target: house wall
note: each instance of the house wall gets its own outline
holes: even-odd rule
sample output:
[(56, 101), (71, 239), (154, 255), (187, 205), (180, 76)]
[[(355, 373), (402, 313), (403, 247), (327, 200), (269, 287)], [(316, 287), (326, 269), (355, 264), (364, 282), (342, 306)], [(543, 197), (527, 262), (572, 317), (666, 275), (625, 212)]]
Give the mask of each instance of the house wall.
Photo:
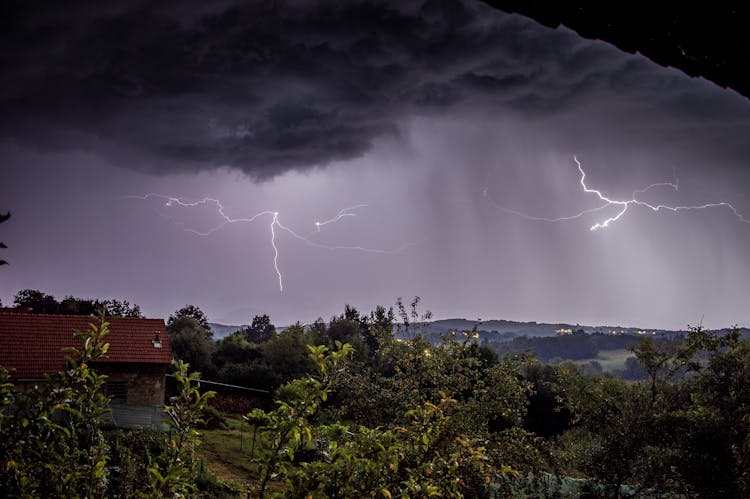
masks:
[(163, 405), (165, 400), (164, 396), (165, 384), (166, 365), (160, 364), (114, 363), (96, 365), (97, 371), (108, 376), (107, 382), (125, 382), (127, 390), (125, 403), (130, 404), (158, 406)]

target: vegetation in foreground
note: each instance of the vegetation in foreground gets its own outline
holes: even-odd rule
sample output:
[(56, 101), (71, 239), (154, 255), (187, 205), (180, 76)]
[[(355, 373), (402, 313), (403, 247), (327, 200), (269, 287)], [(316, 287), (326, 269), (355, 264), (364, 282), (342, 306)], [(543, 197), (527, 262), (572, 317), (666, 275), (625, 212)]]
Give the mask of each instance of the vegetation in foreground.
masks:
[[(266, 330), (260, 343), (242, 342), (239, 334), (216, 347), (211, 356), (224, 355), (225, 365), (259, 364), (276, 355), (296, 364), (277, 376), (295, 376), (278, 386), (273, 406), (246, 412), (239, 429), (243, 447), (230, 455), (221, 430), (210, 432), (204, 454), (213, 465), (223, 460), (237, 479), (227, 486), (208, 473), (196, 453), (200, 438), (197, 427), (212, 396), (197, 391), (197, 374), (188, 375), (185, 363), (175, 365), (179, 389), (166, 411), (173, 429), (169, 434), (125, 433), (100, 429), (97, 417), (107, 408), (99, 388), (103, 379), (89, 368), (87, 361), (106, 349), (102, 328), (92, 327), (84, 351), (72, 353), (71, 369), (54, 378), (49, 387), (17, 394), (4, 377), (0, 417), (3, 463), (0, 492), (7, 497), (198, 497), (202, 496), (287, 497), (578, 497), (749, 497), (750, 485), (750, 342), (737, 332), (715, 335), (695, 327), (682, 342), (660, 342), (644, 337), (632, 350), (647, 378), (634, 383), (603, 374), (586, 374), (573, 363), (546, 365), (525, 354), (500, 359), (469, 332), (448, 335), (440, 345), (430, 345), (416, 334), (411, 341), (397, 341), (391, 333), (395, 315), (381, 307), (366, 317), (348, 306), (343, 315), (310, 328), (294, 327), (282, 333)], [(404, 328), (415, 315), (416, 302), (410, 315), (401, 307)], [(223, 433), (237, 435), (237, 425)]]

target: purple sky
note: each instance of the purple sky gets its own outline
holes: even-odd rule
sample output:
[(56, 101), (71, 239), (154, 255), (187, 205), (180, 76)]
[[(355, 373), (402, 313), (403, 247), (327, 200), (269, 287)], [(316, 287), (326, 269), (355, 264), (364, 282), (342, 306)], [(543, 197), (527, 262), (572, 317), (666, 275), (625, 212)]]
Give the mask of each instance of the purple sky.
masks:
[[(132, 2), (90, 5), (7, 8), (2, 25), (0, 100), (0, 211), (11, 210), (13, 218), (0, 227), (7, 266), (0, 268), (0, 300), (9, 305), (18, 289), (36, 288), (54, 295), (126, 299), (139, 304), (148, 316), (165, 317), (185, 303), (198, 304), (214, 322), (248, 323), (254, 314), (268, 313), (277, 325), (331, 317), (349, 303), (365, 310), (418, 294), (435, 316), (677, 328), (703, 320), (705, 326), (749, 325), (750, 268), (746, 251), (750, 244), (750, 101), (740, 95), (563, 29), (552, 30), (473, 2), (324, 2), (277, 2), (275, 9), (232, 2)], [(672, 213), (630, 203), (621, 218), (601, 230), (588, 230), (623, 209), (617, 204), (572, 220), (546, 221), (603, 206), (596, 194), (583, 192), (574, 156), (583, 164), (587, 186), (621, 202), (649, 184), (679, 181), (679, 189), (657, 185), (637, 198), (652, 205), (691, 206), (723, 202), (732, 204)], [(194, 202), (206, 197), (220, 199), (230, 219), (249, 218), (266, 209), (279, 214), (274, 229), (284, 292), (279, 291), (271, 239), (272, 212), (249, 222), (230, 223), (203, 237), (223, 220), (212, 203), (182, 208), (168, 197)], [(363, 204), (335, 222), (316, 230), (315, 222), (333, 219), (341, 209)], [(341, 246), (383, 250), (328, 249)], [(283, 226), (308, 239), (294, 238)]]

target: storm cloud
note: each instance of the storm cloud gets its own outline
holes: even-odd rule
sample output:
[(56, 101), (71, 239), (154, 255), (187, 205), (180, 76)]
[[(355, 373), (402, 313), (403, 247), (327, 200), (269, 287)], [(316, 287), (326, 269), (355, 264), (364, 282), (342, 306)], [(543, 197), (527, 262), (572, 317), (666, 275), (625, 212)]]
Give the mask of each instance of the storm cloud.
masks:
[(230, 166), (260, 180), (294, 169), (303, 169), (362, 156), (378, 137), (399, 137), (404, 118), (486, 109), (531, 115), (553, 115), (585, 101), (598, 93), (618, 92), (635, 99), (673, 85), (675, 104), (681, 97), (682, 79), (658, 74), (655, 67), (641, 58), (626, 55), (603, 43), (591, 44), (565, 29), (551, 30), (517, 15), (506, 15), (478, 2), (430, 1), (419, 2), (197, 2), (118, 2), (117, 6), (99, 3), (15, 2), (4, 6), (0, 55), (3, 78), (0, 87), (0, 136), (43, 150), (92, 150), (114, 164), (148, 172), (165, 173)]
[[(215, 320), (239, 324), (265, 312), (279, 325), (331, 315), (347, 302), (363, 309), (418, 294), (436, 315), (676, 328), (705, 316), (704, 326), (748, 325), (750, 218), (750, 105), (741, 95), (562, 28), (551, 29), (471, 0), (414, 1), (132, 2), (3, 2), (0, 8), (0, 213), (10, 209), (14, 217), (2, 226), (4, 249), (0, 299), (8, 305), (18, 289), (37, 288), (57, 296), (112, 297), (138, 303), (146, 314), (163, 318), (186, 303), (199, 304)], [(636, 204), (606, 230), (588, 230), (620, 211), (622, 204), (601, 209), (601, 199), (582, 188), (574, 157), (582, 162), (588, 185), (614, 200), (629, 200), (635, 190), (646, 203), (692, 206), (715, 203), (711, 209), (655, 212)], [(182, 209), (164, 201), (174, 196), (193, 202), (206, 196), (220, 200), (228, 216), (255, 221), (229, 224), (205, 237), (197, 234), (224, 222), (213, 204)], [(330, 220), (352, 205), (357, 213), (316, 231), (315, 221)], [(300, 237), (269, 227), (275, 216)], [(275, 263), (285, 279), (281, 293)]]

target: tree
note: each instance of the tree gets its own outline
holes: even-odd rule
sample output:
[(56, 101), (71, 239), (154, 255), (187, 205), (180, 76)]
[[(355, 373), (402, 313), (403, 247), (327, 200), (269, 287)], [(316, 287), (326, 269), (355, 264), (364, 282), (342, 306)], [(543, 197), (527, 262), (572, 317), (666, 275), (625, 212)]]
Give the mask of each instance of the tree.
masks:
[(59, 302), (58, 313), (66, 315), (92, 315), (96, 313), (96, 309), (93, 300), (80, 299), (69, 295)]
[(239, 364), (244, 363), (258, 359), (262, 357), (258, 346), (247, 341), (245, 336), (241, 331), (237, 331), (216, 342), (215, 349), (213, 355), (213, 362), (216, 368), (220, 369), (229, 364)]
[(365, 340), (371, 351), (376, 352), (380, 350), (394, 341), (393, 330), (395, 316), (392, 308), (386, 310), (384, 306), (378, 305), (375, 310), (371, 312), (368, 323), (368, 327), (366, 332), (364, 332)]
[(125, 300), (109, 299), (105, 300), (77, 298), (69, 295), (59, 302), (51, 295), (32, 289), (26, 289), (17, 292), (14, 298), (15, 306), (30, 308), (32, 313), (41, 314), (86, 315), (98, 315), (102, 313), (107, 317), (119, 317), (142, 318), (140, 307), (136, 304), (131, 304)]
[[(496, 497), (529, 496), (518, 485), (528, 473), (540, 475), (542, 470), (534, 462), (539, 455), (534, 437), (518, 429), (488, 435), (486, 422), (489, 415), (499, 415), (519, 424), (526, 387), (518, 381), (519, 371), (511, 364), (482, 366), (482, 361), (475, 358), (470, 344), (448, 340), (439, 348), (433, 348), (419, 338), (406, 345), (396, 341), (391, 347), (398, 349), (399, 365), (409, 372), (398, 376), (400, 384), (390, 397), (405, 395), (404, 405), (370, 406), (371, 424), (346, 417), (342, 420), (319, 412), (343, 399), (336, 392), (338, 387), (348, 393), (352, 379), (364, 369), (351, 355), (351, 345), (338, 343), (335, 350), (323, 345), (309, 347), (310, 359), (317, 369), (279, 389), (276, 411), (250, 413), (247, 418), (262, 422), (263, 441), (268, 443), (256, 459), (261, 468), (260, 477), (248, 489), (248, 497), (282, 497), (267, 490), (270, 477), (285, 481), (291, 497)], [(504, 487), (503, 480), (514, 483), (513, 487)], [(353, 322), (353, 318), (340, 317), (340, 321)], [(515, 466), (516, 459), (521, 462), (521, 473)], [(452, 396), (441, 388), (457, 395)]]
[(100, 323), (92, 323), (87, 330), (75, 332), (78, 346), (66, 349), (69, 355), (65, 370), (46, 377), (45, 382), (15, 390), (8, 371), (0, 366), (0, 460), (0, 497), (73, 497), (88, 498), (119, 497), (225, 497), (214, 490), (205, 490), (205, 475), (195, 456), (195, 447), (200, 443), (196, 428), (213, 392), (201, 393), (197, 385), (197, 373), (188, 374), (186, 363), (174, 363), (178, 391), (165, 408), (170, 432), (104, 431), (101, 427), (102, 417), (108, 410), (108, 400), (104, 393), (105, 376), (97, 373), (94, 367), (109, 350), (105, 341), (108, 327), (102, 315)]
[(265, 314), (261, 315), (256, 315), (253, 319), (251, 325), (243, 330), (244, 333), (247, 340), (252, 343), (263, 343), (268, 341), (275, 335), (276, 331), (275, 326), (271, 324), (269, 316)]
[(195, 452), (200, 440), (196, 426), (204, 421), (200, 418), (208, 404), (208, 400), (216, 395), (213, 391), (200, 393), (199, 372), (188, 372), (188, 364), (178, 360), (173, 362), (178, 389), (177, 395), (171, 398), (168, 405), (164, 407), (164, 412), (168, 417), (167, 422), (170, 427), (168, 452), (159, 456), (159, 460), (149, 468), (150, 497), (189, 497), (196, 493), (196, 463)]
[[(5, 214), (0, 214), (0, 223), (2, 223), (6, 221), (11, 217), (10, 212), (9, 212)], [(0, 249), (7, 249), (7, 246), (2, 242), (0, 242)], [(8, 263), (8, 262), (0, 259), (0, 266), (9, 264)]]
[(562, 460), (572, 458), (571, 467), (586, 473), (599, 488), (598, 495), (618, 496), (624, 483), (682, 497), (750, 497), (750, 387), (750, 341), (742, 338), (737, 330), (713, 334), (694, 327), (682, 343), (644, 340), (633, 350), (646, 375), (643, 381), (631, 384), (608, 376), (584, 376), (571, 363), (558, 366), (558, 380), (567, 408), (573, 413), (572, 429), (560, 438)]
[(103, 340), (108, 333), (108, 325), (101, 317), (101, 325), (90, 324), (89, 329), (75, 333), (82, 347), (68, 349), (68, 369), (55, 375), (48, 376), (47, 381), (28, 390), (13, 391), (5, 370), (0, 367), (0, 427), (3, 437), (0, 441), (0, 454), (4, 463), (3, 471), (0, 475), (0, 497), (102, 497), (106, 496), (108, 449), (100, 424), (102, 415), (108, 411), (107, 400), (102, 389), (106, 377), (95, 372), (90, 366), (107, 353), (109, 345)]
[(58, 313), (59, 308), (59, 304), (54, 297), (38, 290), (28, 289), (18, 291), (14, 297), (14, 304), (18, 307), (30, 308), (32, 313), (41, 314), (53, 314)]
[(194, 305), (188, 304), (174, 312), (168, 319), (167, 326), (169, 326), (180, 318), (183, 317), (189, 317), (195, 319), (201, 327), (210, 332), (211, 330), (207, 317), (203, 311), (198, 307)]
[(651, 338), (641, 337), (638, 346), (631, 349), (638, 361), (642, 364), (646, 371), (650, 389), (650, 407), (654, 407), (659, 390), (660, 385), (666, 382), (666, 378), (671, 372), (670, 368), (677, 351), (676, 345), (672, 342), (663, 341), (655, 342)]
[(399, 335), (408, 339), (420, 334), (424, 334), (424, 325), (432, 318), (432, 314), (429, 310), (422, 314), (418, 313), (418, 307), (421, 300), (420, 296), (415, 296), (409, 305), (408, 311), (401, 297), (397, 297), (396, 306), (398, 311), (398, 315), (402, 322), (397, 327)]
[(292, 325), (281, 333), (273, 335), (271, 339), (260, 346), (265, 361), (276, 376), (284, 383), (303, 376), (311, 372), (314, 368), (314, 364), (310, 362), (307, 337), (302, 326), (298, 325)]
[(170, 343), (175, 357), (189, 363), (192, 369), (209, 375), (213, 374), (212, 354), (214, 349), (214, 344), (210, 331), (204, 328), (198, 320), (186, 315), (172, 319), (167, 327)]
[(110, 299), (99, 302), (98, 300), (94, 301), (94, 306), (95, 310), (102, 309), (107, 317), (143, 318), (140, 308), (137, 304), (131, 304), (126, 300), (121, 301), (116, 299)]

